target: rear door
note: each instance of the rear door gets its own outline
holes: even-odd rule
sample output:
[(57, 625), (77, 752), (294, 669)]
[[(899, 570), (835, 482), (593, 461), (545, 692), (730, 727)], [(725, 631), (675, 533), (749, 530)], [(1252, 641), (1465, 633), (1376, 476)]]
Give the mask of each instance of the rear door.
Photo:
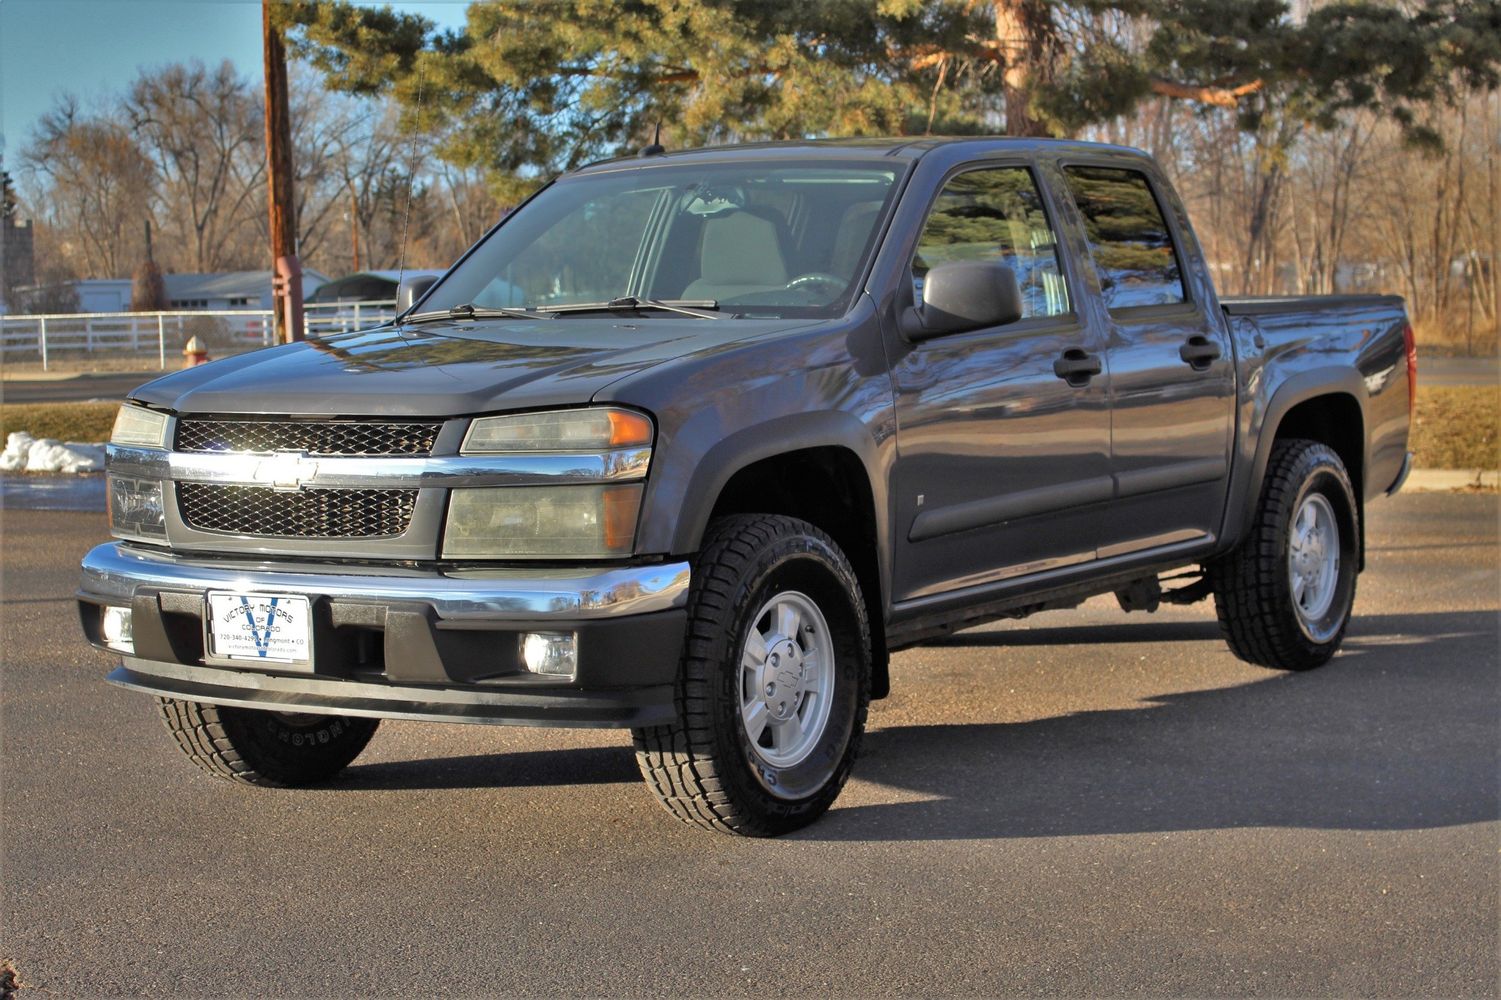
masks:
[(1110, 386), (1111, 428), (1111, 469), (1115, 490), (1110, 516), (1100, 519), (1099, 557), (1103, 559), (1163, 547), (1192, 548), (1211, 540), (1219, 529), (1227, 490), (1236, 392), (1232, 351), (1205, 276), (1185, 274), (1183, 234), (1171, 206), (1148, 173), (1118, 163), (1065, 163), (1062, 172), (1088, 242), (1088, 253), (1101, 286)]
[(1058, 247), (1052, 209), (1027, 164), (999, 162), (968, 165), (948, 176), (930, 207), (915, 246), (906, 251), (914, 302), (918, 304), (928, 268), (954, 260), (998, 260), (1017, 272), (1025, 306), (1020, 322), (906, 345), (893, 365), (899, 460), (895, 472), (897, 530), (908, 542), (896, 550), (893, 595), (897, 602), (916, 600), (1086, 562), (1094, 557), (1098, 507), (1088, 507), (1110, 499), (1109, 420), (1105, 374), (1080, 373), (1066, 381), (1054, 367), (1064, 356), (1100, 360), (1099, 335), (1080, 319), (1068, 269)]

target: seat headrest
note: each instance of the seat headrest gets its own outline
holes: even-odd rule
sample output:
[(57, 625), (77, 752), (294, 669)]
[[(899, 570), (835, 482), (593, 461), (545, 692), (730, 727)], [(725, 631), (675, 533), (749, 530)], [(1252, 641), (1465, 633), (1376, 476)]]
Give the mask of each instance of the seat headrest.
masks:
[(719, 285), (781, 285), (789, 279), (775, 224), (750, 212), (737, 211), (727, 215), (711, 218), (706, 221), (702, 244), (701, 281)]
[(843, 276), (852, 274), (870, 236), (874, 221), (883, 204), (880, 200), (855, 203), (847, 208), (842, 217), (837, 232), (831, 257), (830, 270), (837, 275)]

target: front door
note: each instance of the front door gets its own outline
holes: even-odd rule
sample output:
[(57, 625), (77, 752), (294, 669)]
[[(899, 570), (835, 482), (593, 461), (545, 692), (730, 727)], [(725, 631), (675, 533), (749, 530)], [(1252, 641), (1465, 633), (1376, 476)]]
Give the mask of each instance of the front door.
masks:
[(898, 604), (1036, 574), (1094, 558), (1098, 504), (1110, 499), (1108, 379), (1105, 373), (1061, 375), (1054, 364), (1064, 358), (1085, 359), (1077, 369), (1101, 358), (1102, 344), (1081, 318), (1061, 260), (1051, 215), (1030, 169), (1020, 164), (968, 168), (950, 178), (932, 207), (912, 257), (913, 300), (920, 305), (923, 278), (930, 266), (970, 258), (1001, 261), (1015, 270), (1023, 292), (1024, 312), (1018, 323), (906, 345), (893, 366), (898, 441), (896, 531), (908, 541), (896, 550), (893, 595)]

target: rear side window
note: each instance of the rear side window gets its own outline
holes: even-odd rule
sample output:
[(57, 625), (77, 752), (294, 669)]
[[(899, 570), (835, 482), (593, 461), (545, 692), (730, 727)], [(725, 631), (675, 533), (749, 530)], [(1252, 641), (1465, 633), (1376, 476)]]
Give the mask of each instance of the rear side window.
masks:
[(1023, 295), (1023, 319), (1056, 315), (1070, 312), (1067, 288), (1060, 269), (1056, 240), (1031, 173), (1024, 167), (975, 169), (955, 176), (944, 186), (926, 222), (911, 268), (916, 296), (920, 303), (926, 271), (940, 264), (962, 260), (991, 260), (1006, 264), (1015, 272)]
[(1133, 170), (1087, 166), (1065, 167), (1071, 194), (1084, 219), (1088, 241), (1101, 281), (1106, 306), (1111, 310), (1186, 302), (1178, 259), (1168, 226), (1144, 174)]

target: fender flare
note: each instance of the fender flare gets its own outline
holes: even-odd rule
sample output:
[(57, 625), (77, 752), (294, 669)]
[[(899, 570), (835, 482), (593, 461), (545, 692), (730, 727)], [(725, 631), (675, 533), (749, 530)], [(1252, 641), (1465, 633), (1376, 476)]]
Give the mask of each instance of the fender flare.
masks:
[[(1348, 396), (1356, 406), (1361, 418), (1360, 438), (1362, 442), (1361, 467), (1368, 469), (1370, 457), (1369, 420), (1366, 410), (1367, 391), (1364, 381), (1356, 369), (1346, 366), (1330, 366), (1297, 373), (1289, 377), (1272, 395), (1256, 431), (1256, 451), (1247, 462), (1243, 456), (1240, 467), (1244, 474), (1233, 477), (1230, 495), (1231, 501), (1223, 538), (1234, 541), (1227, 548), (1238, 544), (1254, 513), (1278, 429), (1289, 412), (1298, 405), (1324, 397)], [(1354, 491), (1363, 513), (1365, 486), (1364, 482)], [(1364, 532), (1364, 516), (1361, 520), (1362, 537)]]
[(696, 465), (685, 490), (673, 538), (673, 553), (697, 552), (715, 504), (734, 475), (757, 462), (798, 451), (827, 447), (842, 448), (854, 454), (863, 468), (874, 507), (873, 514), (877, 532), (878, 562), (882, 564), (883, 588), (887, 574), (883, 556), (889, 532), (885, 508), (885, 490), (874, 470), (878, 467), (876, 444), (868, 428), (850, 413), (838, 411), (784, 414), (743, 428), (716, 442)]

